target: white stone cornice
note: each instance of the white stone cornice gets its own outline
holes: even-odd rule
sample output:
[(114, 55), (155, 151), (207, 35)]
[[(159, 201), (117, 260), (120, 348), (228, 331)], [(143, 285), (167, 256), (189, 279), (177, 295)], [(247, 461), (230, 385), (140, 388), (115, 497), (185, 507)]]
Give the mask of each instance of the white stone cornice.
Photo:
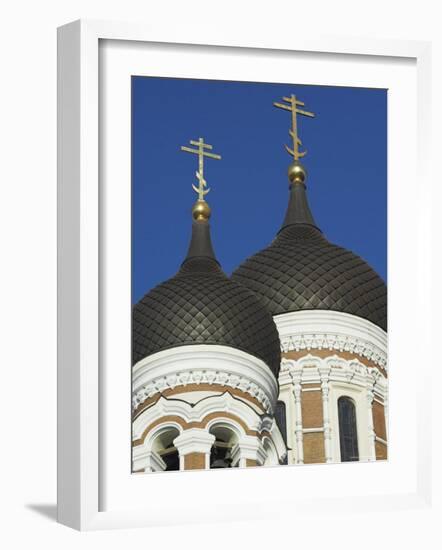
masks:
[(383, 369), (387, 370), (387, 333), (372, 322), (350, 314), (332, 311), (318, 310), (308, 310), (288, 313), (274, 316), (274, 320), (279, 332), (282, 352), (309, 350), (326, 350), (345, 351), (359, 355), (368, 359)]
[(203, 384), (216, 385), (240, 390), (258, 400), (266, 412), (272, 412), (277, 399), (278, 389), (277, 380), (266, 364), (261, 360), (247, 353), (225, 346), (203, 345), (192, 345), (179, 347), (159, 352), (143, 359), (133, 366), (133, 405), (134, 409), (154, 395), (168, 390), (193, 384), (199, 385)]

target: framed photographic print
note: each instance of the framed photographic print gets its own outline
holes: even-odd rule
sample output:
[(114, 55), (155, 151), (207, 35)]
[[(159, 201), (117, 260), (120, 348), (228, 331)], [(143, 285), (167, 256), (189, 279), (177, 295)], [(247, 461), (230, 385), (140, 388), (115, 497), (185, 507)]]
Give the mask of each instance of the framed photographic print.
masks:
[(228, 40), (220, 45), (190, 43), (187, 37), (160, 37), (138, 26), (78, 21), (59, 29), (59, 522), (81, 529), (276, 517), (292, 512), (307, 513), (332, 507), (344, 514), (349, 507), (386, 509), (424, 506), (429, 496), (429, 479), (425, 464), (425, 400), (406, 341), (426, 357), (425, 323), (420, 315), (428, 297), (419, 282), (425, 257), (419, 256), (413, 219), (423, 223), (425, 212), (414, 176), (425, 131), (424, 83), (427, 77), (427, 44), (375, 41), (368, 43), (353, 39), (306, 41), (299, 37), (269, 45)]
[[(386, 270), (387, 90), (379, 89), (144, 77), (132, 76), (132, 253), (133, 473), (179, 470), (383, 460), (387, 458), (387, 313)], [(325, 224), (337, 239), (376, 261), (383, 277), (350, 250), (331, 243), (320, 229)], [(221, 157), (203, 137), (191, 139), (189, 144), (177, 147), (187, 134), (205, 130), (211, 142), (225, 143)], [(316, 117), (309, 132), (303, 118)], [(366, 165), (369, 150), (371, 171), (359, 170)], [(316, 105), (316, 116), (304, 105)], [(185, 171), (190, 172), (190, 182), (185, 186)], [(281, 144), (287, 132), (290, 146)], [(180, 150), (195, 157), (180, 158)], [(282, 118), (273, 107), (286, 111)], [(309, 157), (301, 146), (309, 144)], [(363, 211), (353, 206), (364, 203)]]

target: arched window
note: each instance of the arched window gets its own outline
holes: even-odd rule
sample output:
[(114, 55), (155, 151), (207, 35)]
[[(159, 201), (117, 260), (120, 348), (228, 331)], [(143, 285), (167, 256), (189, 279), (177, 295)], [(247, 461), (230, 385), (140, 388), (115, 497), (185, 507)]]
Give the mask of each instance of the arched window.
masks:
[(166, 466), (164, 471), (172, 471), (180, 469), (179, 456), (178, 452), (173, 443), (174, 439), (179, 435), (178, 429), (174, 427), (163, 429), (156, 437), (152, 445), (152, 450), (158, 454), (164, 462)]
[(359, 459), (356, 416), (356, 410), (354, 402), (351, 398), (344, 396), (338, 399), (338, 407), (339, 429), (340, 445), (341, 461), (358, 461)]
[(210, 429), (210, 433), (215, 436), (215, 441), (211, 449), (210, 458), (210, 469), (224, 468), (228, 468), (232, 467), (231, 450), (237, 440), (236, 434), (230, 429), (224, 426), (215, 426)]

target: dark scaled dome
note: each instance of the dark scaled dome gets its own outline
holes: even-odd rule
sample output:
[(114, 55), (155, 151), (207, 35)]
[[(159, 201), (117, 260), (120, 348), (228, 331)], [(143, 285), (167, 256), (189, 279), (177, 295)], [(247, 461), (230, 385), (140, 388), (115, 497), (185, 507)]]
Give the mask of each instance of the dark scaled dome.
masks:
[(330, 310), (348, 313), (367, 319), (385, 330), (387, 329), (387, 291), (385, 283), (373, 269), (362, 259), (350, 251), (329, 242), (315, 224), (307, 202), (304, 183), (293, 183), (291, 187), (289, 207), (281, 230), (269, 246), (248, 259), (233, 273), (232, 280), (242, 284), (255, 292), (273, 315), (302, 310)]
[(193, 221), (192, 239), (187, 257), (178, 273), (172, 278), (156, 287), (143, 297), (133, 308), (133, 364), (145, 357), (160, 351), (185, 345), (198, 344), (224, 345), (238, 349), (255, 356), (264, 361), (277, 378), (280, 364), (280, 345), (278, 333), (271, 314), (265, 309), (254, 293), (228, 278), (223, 272), (215, 258), (210, 240), (209, 226), (207, 222)]

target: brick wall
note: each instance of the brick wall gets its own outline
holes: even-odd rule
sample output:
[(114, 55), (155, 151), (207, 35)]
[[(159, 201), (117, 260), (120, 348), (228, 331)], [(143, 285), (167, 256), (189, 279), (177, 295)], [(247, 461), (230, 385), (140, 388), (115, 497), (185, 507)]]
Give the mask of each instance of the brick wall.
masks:
[(379, 460), (386, 460), (388, 457), (388, 453), (387, 448), (383, 443), (376, 441), (375, 443), (376, 459)]
[(313, 463), (321, 463), (325, 462), (324, 436), (322, 432), (318, 433), (304, 433), (303, 437), (304, 457), (304, 463), (308, 464)]
[(317, 390), (313, 391), (302, 391), (301, 396), (302, 416), (303, 428), (315, 428), (324, 426), (323, 425), (322, 392)]
[(387, 439), (386, 432), (385, 414), (383, 405), (376, 401), (373, 401), (373, 416), (374, 428), (376, 435), (385, 440)]
[(184, 469), (186, 470), (205, 469), (205, 453), (200, 453), (195, 452), (185, 455), (184, 460)]

